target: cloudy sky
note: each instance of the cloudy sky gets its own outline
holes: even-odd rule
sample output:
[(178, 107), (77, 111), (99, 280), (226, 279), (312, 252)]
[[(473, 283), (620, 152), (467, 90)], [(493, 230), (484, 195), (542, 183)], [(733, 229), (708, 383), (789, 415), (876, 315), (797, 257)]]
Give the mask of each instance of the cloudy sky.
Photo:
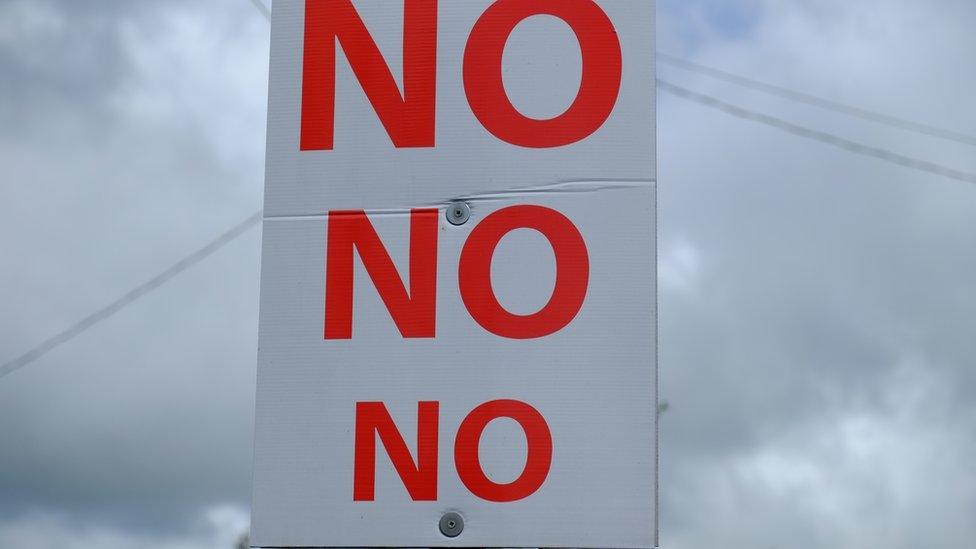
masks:
[[(841, 151), (662, 94), (659, 111), (661, 394), (670, 406), (662, 418), (661, 533), (665, 547), (848, 548), (971, 547), (976, 528), (976, 187)], [(10, 360), (161, 270), (261, 207), (269, 26), (248, 0), (0, 0), (0, 361)], [(29, 366), (0, 380), (0, 547), (197, 549), (229, 546), (248, 527), (260, 232), (253, 230), (171, 283)], [(975, 4), (970, 0), (660, 0), (659, 49), (754, 78), (963, 132), (976, 133)], [(803, 125), (976, 173), (976, 147), (918, 135), (773, 98), (664, 65), (658, 72), (674, 83)]]

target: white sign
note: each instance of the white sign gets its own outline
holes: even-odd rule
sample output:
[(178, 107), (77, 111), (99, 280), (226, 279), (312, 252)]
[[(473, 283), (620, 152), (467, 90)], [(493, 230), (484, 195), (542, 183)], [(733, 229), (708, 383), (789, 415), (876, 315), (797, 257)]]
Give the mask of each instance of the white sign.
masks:
[(656, 546), (657, 523), (654, 1), (644, 0), (275, 0), (273, 21), (252, 524), (252, 544), (263, 547), (470, 546), (642, 548)]

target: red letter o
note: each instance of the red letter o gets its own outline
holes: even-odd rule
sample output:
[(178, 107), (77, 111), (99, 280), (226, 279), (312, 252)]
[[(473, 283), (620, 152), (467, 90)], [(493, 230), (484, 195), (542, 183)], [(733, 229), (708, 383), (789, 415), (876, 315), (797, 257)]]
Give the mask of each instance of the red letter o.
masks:
[[(455, 462), (459, 478), (472, 493), (485, 500), (495, 502), (510, 502), (526, 498), (537, 491), (547, 478), (552, 458), (552, 438), (546, 421), (536, 409), (525, 403), (514, 400), (496, 400), (478, 406), (465, 418), (458, 430), (455, 445)], [(500, 417), (509, 417), (520, 424), (526, 435), (528, 453), (525, 466), (521, 475), (513, 482), (506, 484), (495, 483), (486, 476), (480, 464), (479, 451), (480, 438), (488, 423)]]
[[(464, 54), (463, 75), (466, 94), (473, 113), (487, 130), (500, 139), (515, 145), (534, 148), (558, 147), (580, 141), (600, 128), (614, 108), (620, 87), (622, 67), (621, 47), (614, 26), (603, 10), (591, 0), (498, 0), (485, 11), (472, 29)], [(502, 61), (504, 49), (510, 35), (518, 23), (533, 15), (552, 15), (565, 21), (573, 30), (580, 45), (582, 56), (582, 76), (580, 88), (574, 102), (563, 114), (548, 120), (532, 119), (521, 114), (511, 103), (504, 88), (502, 73)]]
[[(588, 253), (583, 237), (573, 223), (561, 213), (546, 207), (529, 205), (519, 205), (498, 210), (487, 217), (472, 231), (461, 253), (459, 268), (459, 286), (463, 302), (474, 320), (485, 329), (499, 336), (515, 339), (531, 339), (547, 336), (560, 330), (573, 320), (581, 308), (587, 292), (589, 272)], [(491, 282), (491, 263), (497, 245), (506, 234), (518, 228), (535, 229), (548, 239), (554, 251), (556, 263), (555, 287), (548, 303), (538, 312), (528, 315), (516, 315), (504, 309), (494, 293)]]

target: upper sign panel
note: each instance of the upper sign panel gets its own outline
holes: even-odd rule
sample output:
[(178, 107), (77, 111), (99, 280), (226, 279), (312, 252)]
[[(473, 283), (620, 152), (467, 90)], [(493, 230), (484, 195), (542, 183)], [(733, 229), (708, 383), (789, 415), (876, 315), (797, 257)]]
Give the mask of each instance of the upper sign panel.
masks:
[[(432, 205), (473, 194), (576, 181), (636, 181), (654, 178), (654, 2), (646, 0), (464, 1), (411, 0), (368, 1), (320, 1), (309, 4), (310, 18), (303, 0), (275, 0), (273, 17), (266, 203), (267, 216), (313, 215), (344, 208), (386, 209)], [(337, 5), (349, 6), (348, 15), (334, 16)]]

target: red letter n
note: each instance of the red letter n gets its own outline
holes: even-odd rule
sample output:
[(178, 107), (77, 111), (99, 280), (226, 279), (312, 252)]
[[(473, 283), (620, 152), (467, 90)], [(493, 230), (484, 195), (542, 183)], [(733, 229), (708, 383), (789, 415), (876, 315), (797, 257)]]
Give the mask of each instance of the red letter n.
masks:
[(354, 275), (354, 249), (358, 250), (361, 261), (401, 334), (404, 338), (431, 338), (435, 336), (438, 221), (438, 209), (419, 209), (411, 211), (409, 274), (410, 293), (408, 294), (393, 262), (364, 211), (345, 211), (331, 212), (328, 217), (328, 234), (325, 291), (325, 339), (350, 339), (352, 334)]
[(301, 134), (300, 150), (333, 150), (334, 128), (337, 42), (341, 46), (360, 84), (395, 146), (400, 147), (434, 147), (435, 115), (437, 17), (437, 0), (404, 0), (403, 79), (403, 92), (402, 96), (389, 68), (350, 0), (306, 0)]
[(356, 406), (354, 479), (353, 501), (374, 501), (375, 491), (376, 434), (378, 434), (394, 466), (413, 501), (437, 501), (438, 439), (438, 424), (439, 402), (418, 402), (417, 443), (417, 461), (415, 465), (411, 454), (384, 404), (379, 402), (359, 402)]

